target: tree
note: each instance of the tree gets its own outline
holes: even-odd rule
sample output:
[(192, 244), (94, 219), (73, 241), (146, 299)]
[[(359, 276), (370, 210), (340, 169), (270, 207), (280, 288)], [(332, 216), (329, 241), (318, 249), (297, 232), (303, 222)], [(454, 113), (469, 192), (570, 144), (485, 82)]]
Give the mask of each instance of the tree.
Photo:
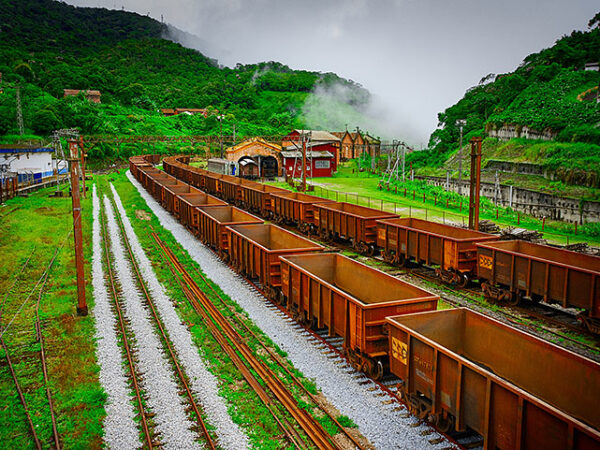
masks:
[(35, 133), (41, 135), (48, 135), (52, 133), (52, 131), (59, 129), (61, 126), (60, 122), (56, 115), (52, 110), (48, 109), (42, 109), (37, 111), (34, 115), (32, 119), (32, 127)]

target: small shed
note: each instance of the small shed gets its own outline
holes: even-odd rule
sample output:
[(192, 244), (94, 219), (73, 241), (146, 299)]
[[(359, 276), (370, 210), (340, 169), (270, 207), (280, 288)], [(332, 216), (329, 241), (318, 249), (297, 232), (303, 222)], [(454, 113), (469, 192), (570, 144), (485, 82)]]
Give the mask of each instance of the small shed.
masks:
[[(330, 151), (307, 150), (307, 177), (330, 177), (333, 173), (335, 165), (335, 157)], [(280, 152), (283, 158), (283, 163), (286, 175), (297, 178), (302, 176), (302, 151), (294, 150), (288, 150)]]
[(63, 89), (64, 97), (75, 96), (79, 95), (80, 92), (83, 92), (86, 99), (94, 103), (101, 103), (101, 92), (97, 90), (85, 90), (67, 89)]

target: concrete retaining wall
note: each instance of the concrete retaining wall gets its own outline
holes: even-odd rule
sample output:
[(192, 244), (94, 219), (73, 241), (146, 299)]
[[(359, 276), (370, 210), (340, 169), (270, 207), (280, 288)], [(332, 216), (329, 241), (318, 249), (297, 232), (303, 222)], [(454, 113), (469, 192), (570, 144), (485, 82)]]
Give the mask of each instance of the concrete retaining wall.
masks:
[[(500, 185), (497, 201), (498, 206), (510, 207), (514, 209), (539, 218), (546, 217), (550, 219), (581, 223), (590, 222), (600, 222), (600, 202), (592, 201), (586, 201), (582, 202), (578, 199), (562, 197), (507, 185)], [(482, 182), (480, 195), (494, 201), (496, 196), (495, 185), (491, 183)], [(415, 176), (415, 179), (426, 180), (429, 184), (446, 188), (446, 179), (441, 177), (419, 177)], [(469, 195), (469, 181), (463, 181), (461, 187), (462, 195)], [(459, 185), (457, 180), (450, 180), (449, 191), (458, 192)]]

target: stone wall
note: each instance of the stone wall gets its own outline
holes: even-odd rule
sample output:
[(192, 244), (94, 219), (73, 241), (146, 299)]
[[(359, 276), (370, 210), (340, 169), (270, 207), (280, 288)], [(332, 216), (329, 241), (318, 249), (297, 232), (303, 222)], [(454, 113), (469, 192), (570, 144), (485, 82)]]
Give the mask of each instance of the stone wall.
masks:
[(528, 139), (549, 141), (555, 139), (557, 133), (549, 129), (540, 131), (524, 126), (505, 124), (501, 127), (497, 128), (491, 124), (486, 127), (486, 131), (489, 137), (497, 138), (502, 141), (507, 141), (514, 138), (524, 138)]
[(482, 170), (494, 172), (495, 171), (512, 173), (540, 175), (552, 179), (552, 173), (546, 173), (541, 165), (533, 163), (493, 160), (487, 160), (485, 167)]
[[(592, 201), (584, 201), (580, 210), (580, 199), (561, 197), (535, 191), (501, 184), (496, 203), (500, 206), (509, 207), (514, 209), (539, 218), (546, 217), (550, 219), (581, 223), (590, 222), (600, 222), (600, 202)], [(480, 194), (494, 202), (496, 193), (494, 183), (482, 182)], [(425, 180), (430, 184), (446, 188), (446, 179), (441, 177), (418, 177), (414, 178)], [(449, 191), (458, 192), (459, 185), (457, 180), (450, 180)], [(469, 181), (462, 181), (462, 195), (469, 195)]]

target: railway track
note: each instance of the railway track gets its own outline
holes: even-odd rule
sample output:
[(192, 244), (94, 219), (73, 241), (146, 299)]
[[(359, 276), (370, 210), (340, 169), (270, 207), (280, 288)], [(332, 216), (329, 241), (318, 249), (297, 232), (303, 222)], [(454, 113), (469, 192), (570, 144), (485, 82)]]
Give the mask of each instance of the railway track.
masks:
[[(45, 349), (43, 335), (43, 323), (40, 318), (39, 313), (40, 304), (51, 269), (61, 248), (57, 248), (54, 253), (48, 265), (42, 274), (33, 290), (29, 295), (23, 304), (23, 306), (41, 283), (35, 309), (36, 319), (34, 324), (35, 330), (35, 338), (40, 344), (40, 350), (35, 359), (39, 360), (42, 370), (49, 411), (51, 418), (53, 434), (54, 447), (58, 450), (61, 448), (55, 413), (49, 383)], [(34, 444), (39, 450), (43, 447), (31, 416), (31, 411), (25, 398), (24, 393), (15, 370), (10, 350), (4, 339), (4, 333), (6, 330), (0, 324), (0, 345), (4, 351), (6, 362), (15, 386), (19, 400), (23, 408), (26, 419)], [(13, 283), (7, 292), (0, 307), (0, 322), (1, 324), (3, 308), (10, 294), (17, 283), (19, 276), (29, 264), (35, 250), (34, 248), (31, 253), (16, 275)], [(29, 359), (24, 355), (20, 355), (19, 361), (21, 362)]]
[[(291, 391), (281, 380), (278, 374), (256, 356), (249, 346), (245, 337), (235, 328), (231, 322), (213, 303), (207, 295), (198, 285), (173, 252), (165, 244), (153, 230), (151, 234), (158, 247), (162, 258), (167, 263), (189, 302), (206, 324), (215, 338), (242, 373), (245, 378), (267, 407), (291, 444), (296, 448), (307, 448), (311, 445), (325, 449), (337, 449), (341, 448), (337, 442), (310, 413), (301, 407)], [(277, 413), (276, 407), (278, 403), (300, 428), (299, 430), (286, 418)], [(353, 444), (360, 448), (366, 447), (352, 439)], [(258, 378), (264, 383), (267, 389), (263, 388)], [(258, 379), (254, 376), (253, 372), (257, 375)]]
[(169, 355), (170, 360), (179, 381), (185, 393), (188, 402), (195, 415), (197, 424), (206, 441), (206, 445), (211, 449), (215, 450), (215, 445), (214, 440), (207, 430), (206, 424), (203, 418), (202, 409), (194, 397), (186, 376), (178, 360), (178, 357), (162, 322), (157, 312), (156, 307), (142, 276), (124, 227), (120, 214), (113, 200), (112, 201), (113, 207), (122, 238), (128, 253), (130, 262), (134, 270), (134, 274), (139, 288), (143, 295), (146, 303), (149, 307), (156, 326), (160, 333), (161, 339)]
[(134, 392), (144, 440), (147, 449), (154, 448), (153, 436), (150, 429), (147, 418), (148, 413), (145, 409), (145, 404), (140, 386), (139, 387), (140, 376), (136, 369), (132, 350), (130, 344), (130, 339), (121, 307), (120, 296), (114, 274), (112, 268), (112, 261), (111, 254), (108, 243), (109, 239), (106, 223), (106, 216), (101, 209), (101, 224), (102, 240), (104, 244), (104, 255), (106, 266), (107, 281), (110, 283), (110, 291), (113, 301), (119, 325), (123, 345), (125, 352), (132, 385)]

